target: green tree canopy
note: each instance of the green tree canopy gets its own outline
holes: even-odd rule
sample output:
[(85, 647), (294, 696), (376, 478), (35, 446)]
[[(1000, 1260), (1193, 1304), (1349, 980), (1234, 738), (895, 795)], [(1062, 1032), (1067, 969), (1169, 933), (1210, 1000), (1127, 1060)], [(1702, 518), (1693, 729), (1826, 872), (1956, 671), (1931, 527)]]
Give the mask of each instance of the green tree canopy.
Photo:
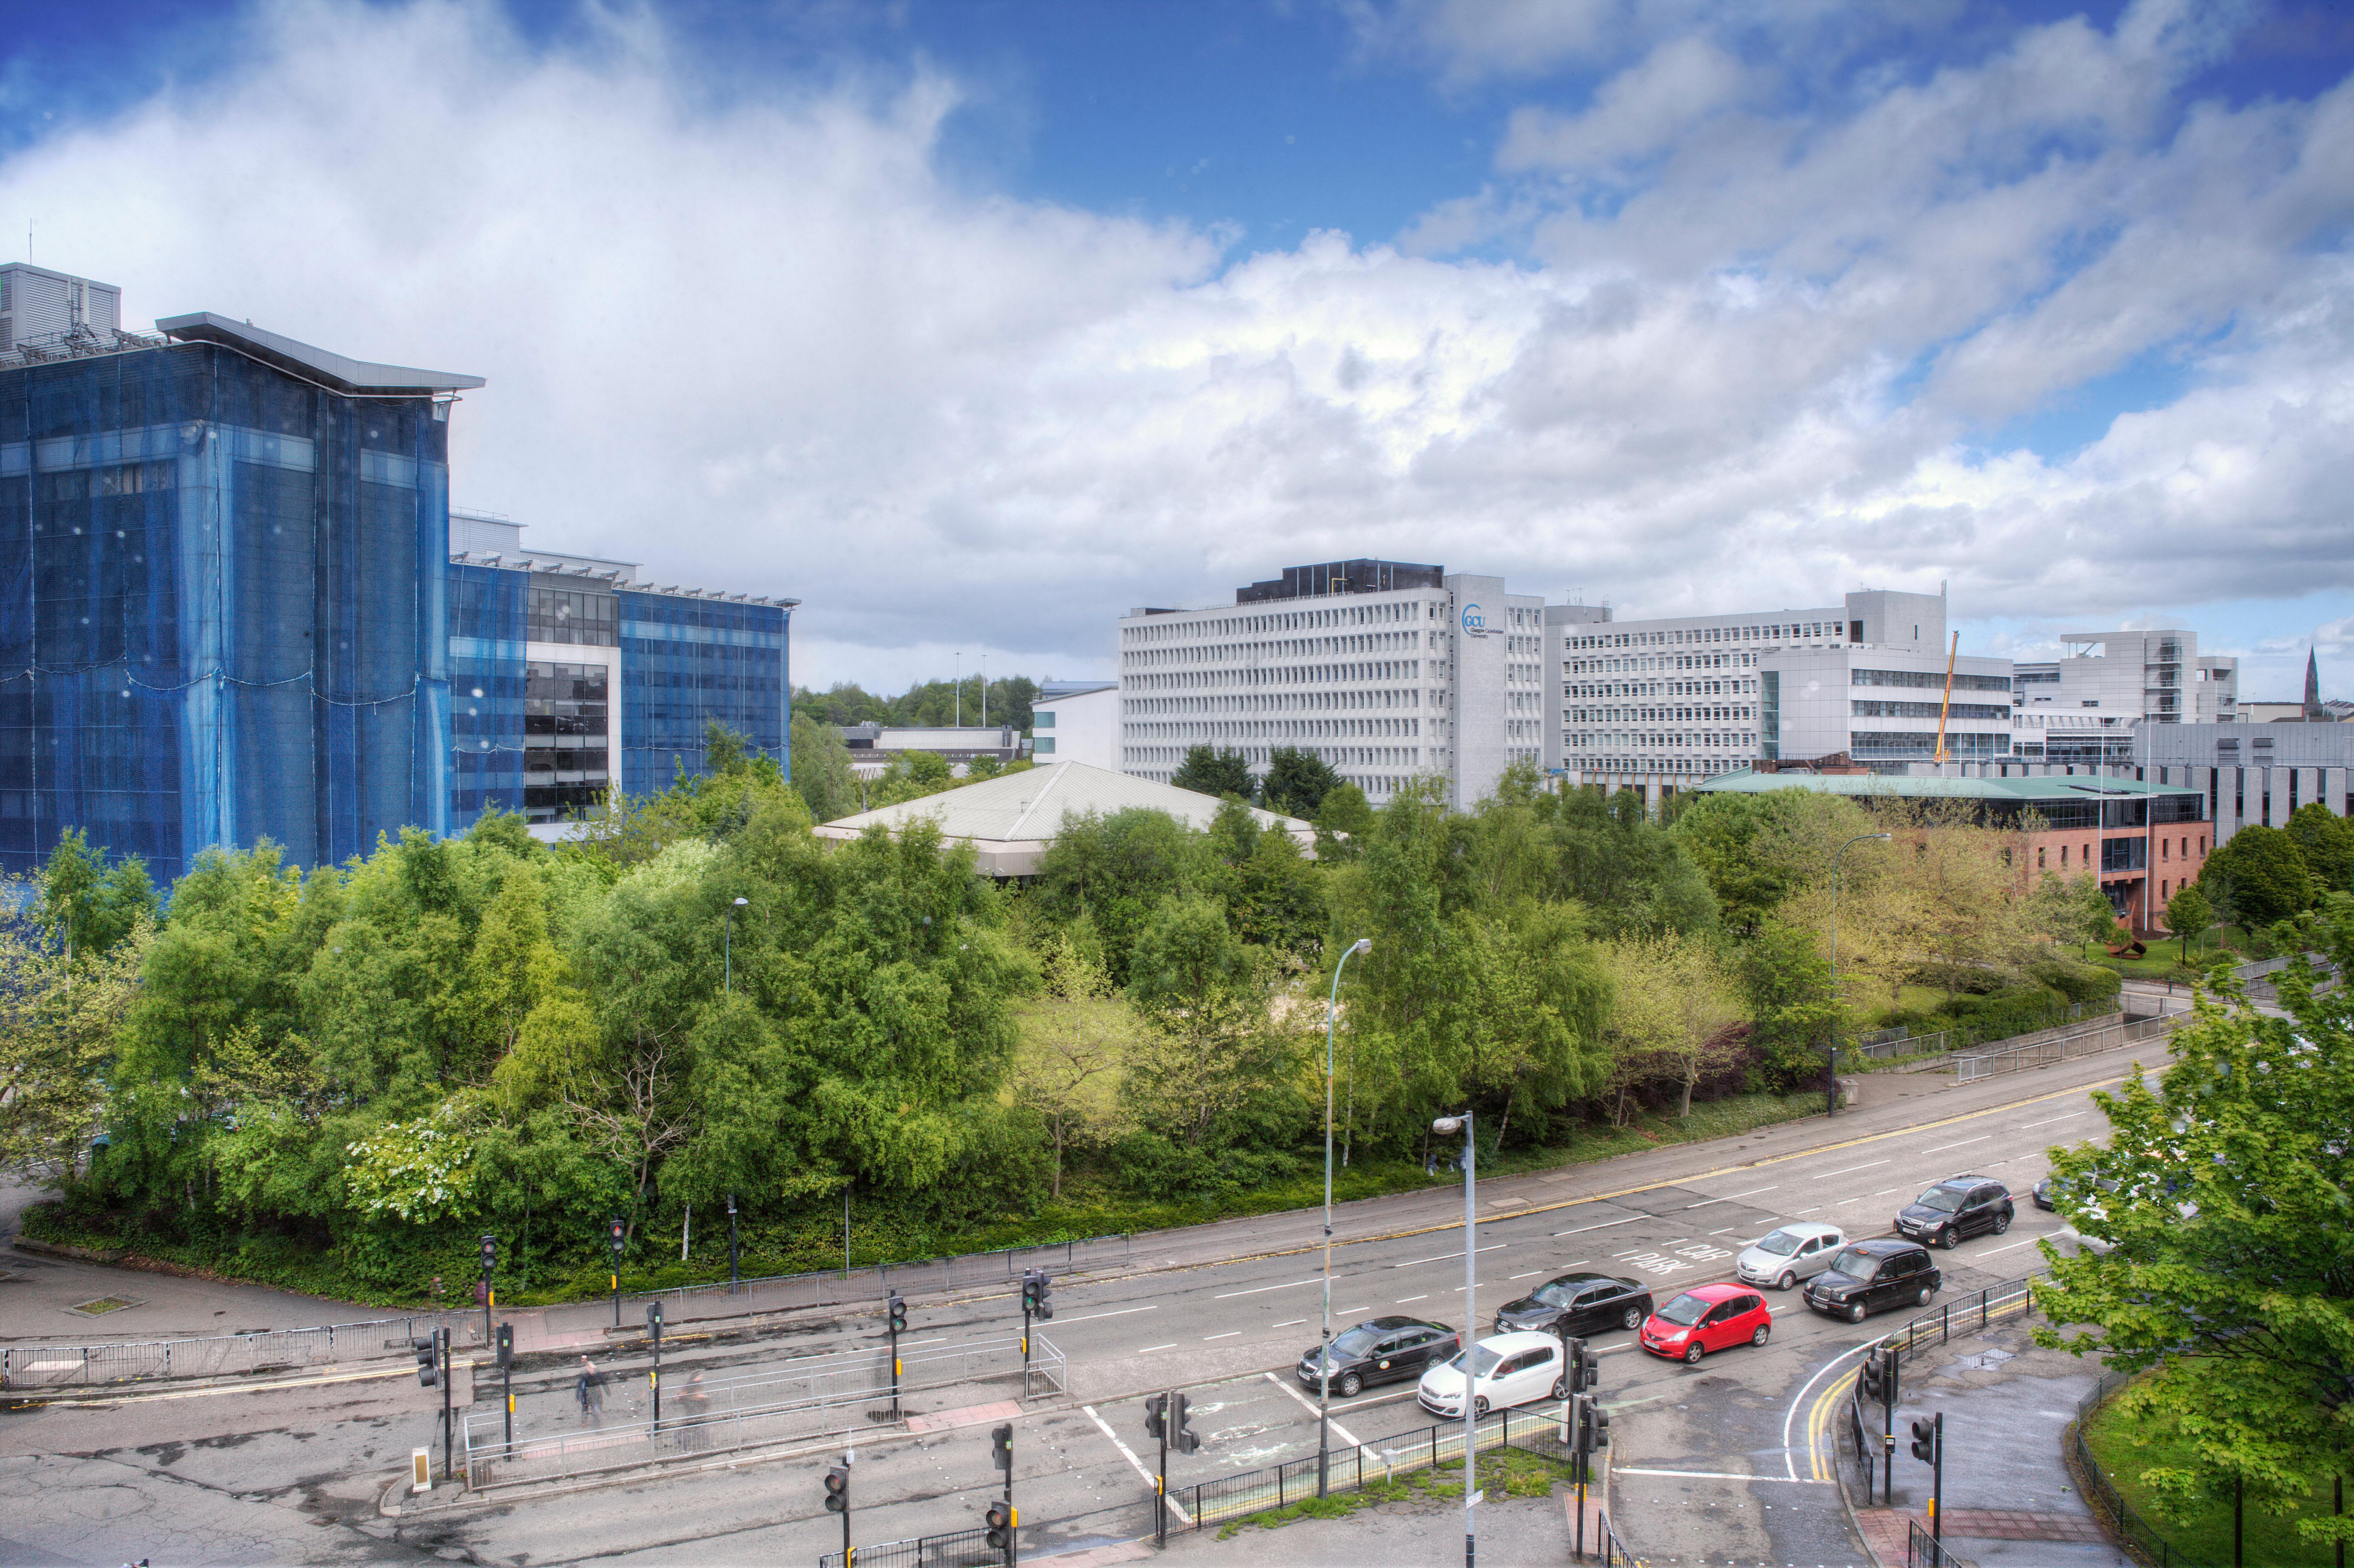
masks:
[(1261, 784), (1261, 802), (1267, 810), (1312, 822), (1327, 793), (1342, 782), (1338, 775), (1317, 752), (1302, 748), (1275, 747), (1270, 754), (1268, 769)]
[(1173, 786), (1214, 797), (1235, 797), (1246, 800), (1252, 798), (1256, 787), (1247, 761), (1239, 750), (1217, 749), (1205, 744), (1191, 747), (1170, 780)]
[(2301, 913), (2313, 905), (2314, 883), (2308, 863), (2297, 842), (2283, 830), (2253, 824), (2243, 826), (2210, 857), (2200, 873), (2199, 883), (2236, 924), (2252, 928), (2266, 927)]

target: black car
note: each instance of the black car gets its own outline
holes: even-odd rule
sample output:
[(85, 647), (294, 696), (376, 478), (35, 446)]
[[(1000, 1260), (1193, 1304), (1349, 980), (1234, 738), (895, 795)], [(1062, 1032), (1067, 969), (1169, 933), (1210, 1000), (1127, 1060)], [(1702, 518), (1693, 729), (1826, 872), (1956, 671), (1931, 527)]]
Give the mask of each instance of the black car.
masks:
[(2048, 1175), (2037, 1182), (2031, 1192), (2032, 1202), (2039, 1208), (2049, 1211), (2056, 1209), (2052, 1195), (2054, 1184), (2054, 1177)]
[[(1462, 1347), (1457, 1331), (1441, 1324), (1397, 1315), (1364, 1321), (1333, 1337), (1330, 1389), (1337, 1397), (1352, 1398), (1365, 1386), (1379, 1383), (1417, 1379), (1432, 1365), (1453, 1358)], [(1311, 1347), (1301, 1358), (1295, 1372), (1300, 1382), (1313, 1391), (1322, 1381), (1317, 1347)]]
[(1810, 1309), (1860, 1322), (1871, 1312), (1903, 1304), (1926, 1306), (1943, 1281), (1926, 1249), (1918, 1243), (1888, 1237), (1850, 1243), (1835, 1256), (1829, 1268), (1809, 1282), (1803, 1296)]
[(1581, 1335), (1616, 1329), (1637, 1330), (1655, 1310), (1651, 1292), (1636, 1281), (1592, 1273), (1576, 1273), (1559, 1276), (1499, 1309), (1493, 1324), (1497, 1333), (1528, 1330)]
[(1895, 1216), (1895, 1228), (1903, 1236), (1949, 1248), (1965, 1237), (1981, 1234), (1999, 1234), (2008, 1229), (2016, 1211), (2005, 1183), (1998, 1180), (1967, 1175), (1947, 1178), (1929, 1189)]

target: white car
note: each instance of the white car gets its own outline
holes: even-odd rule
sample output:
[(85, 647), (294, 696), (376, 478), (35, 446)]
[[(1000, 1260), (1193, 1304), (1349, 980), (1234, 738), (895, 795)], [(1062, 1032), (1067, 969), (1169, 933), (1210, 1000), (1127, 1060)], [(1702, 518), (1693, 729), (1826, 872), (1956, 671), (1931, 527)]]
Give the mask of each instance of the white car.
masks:
[(1468, 1355), (1472, 1370), (1471, 1394), (1478, 1415), (1548, 1398), (1560, 1399), (1568, 1396), (1566, 1370), (1561, 1340), (1551, 1335), (1529, 1330), (1500, 1334), (1479, 1340), (1473, 1349), (1424, 1372), (1417, 1388), (1417, 1399), (1424, 1409), (1442, 1418), (1461, 1418), (1466, 1390), (1464, 1369)]
[(1828, 1269), (1833, 1256), (1848, 1243), (1841, 1228), (1824, 1224), (1799, 1223), (1783, 1225), (1744, 1250), (1735, 1260), (1735, 1275), (1743, 1283), (1787, 1289)]

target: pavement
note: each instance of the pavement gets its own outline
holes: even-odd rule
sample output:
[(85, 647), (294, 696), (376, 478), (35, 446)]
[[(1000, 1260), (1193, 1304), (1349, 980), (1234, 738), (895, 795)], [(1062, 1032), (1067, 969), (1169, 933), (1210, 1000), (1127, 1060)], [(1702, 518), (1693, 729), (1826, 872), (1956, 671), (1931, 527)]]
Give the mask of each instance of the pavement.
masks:
[[(1881, 1568), (1903, 1568), (1909, 1519), (1925, 1528), (1933, 1479), (1929, 1467), (1909, 1455), (1910, 1421), (1942, 1411), (1945, 1416), (1944, 1540), (1948, 1552), (1973, 1568), (2131, 1568), (2132, 1560), (2112, 1542), (2074, 1486), (2063, 1457), (2064, 1432), (2102, 1371), (2096, 1361), (2034, 1346), (2030, 1336), (2041, 1318), (2013, 1319), (1920, 1351), (1903, 1369), (1895, 1421), (1894, 1505), (1856, 1509), (1857, 1520)], [(1860, 1499), (1854, 1467), (1842, 1465), (1841, 1482)]]

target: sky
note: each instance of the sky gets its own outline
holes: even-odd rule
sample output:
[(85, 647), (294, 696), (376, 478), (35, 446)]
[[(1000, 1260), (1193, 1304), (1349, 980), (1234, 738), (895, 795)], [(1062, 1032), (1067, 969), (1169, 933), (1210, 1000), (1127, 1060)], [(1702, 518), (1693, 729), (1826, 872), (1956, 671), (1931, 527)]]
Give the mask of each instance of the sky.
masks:
[(2317, 647), (2327, 694), (2354, 696), (2354, 10), (2299, 1), (2146, 0), (2086, 7), (1959, 0), (1721, 6), (1680, 0), (826, 0), (766, 5), (93, 2), (19, 11), (0, 48), (0, 254), (122, 285), (129, 323), (207, 309), (355, 356), (485, 376), (452, 418), (452, 501), (526, 524), (525, 546), (640, 561), (652, 581), (796, 597), (794, 680), (892, 688), (947, 673), (1109, 674), (1116, 619), (1132, 605), (1210, 605), (1288, 565), (1364, 556), (1439, 564), (1637, 616), (1826, 605), (1859, 587), (1948, 591), (1965, 652), (2049, 657), (2062, 631), (2165, 624), (2243, 660), (2243, 697), (2293, 698)]

